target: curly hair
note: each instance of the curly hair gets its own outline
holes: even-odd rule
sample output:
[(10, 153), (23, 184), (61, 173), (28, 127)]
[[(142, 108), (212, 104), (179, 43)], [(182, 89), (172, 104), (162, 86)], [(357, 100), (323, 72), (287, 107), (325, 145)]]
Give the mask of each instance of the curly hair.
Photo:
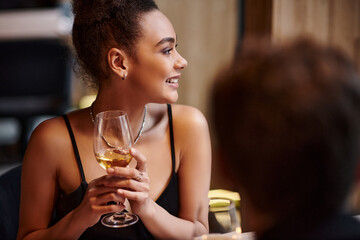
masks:
[(226, 156), (226, 160), (234, 177), (247, 196), (258, 209), (276, 216), (313, 211), (319, 213), (332, 213), (341, 207), (352, 182), (356, 165), (359, 158), (360, 134), (360, 80), (355, 67), (343, 53), (333, 48), (322, 46), (308, 39), (299, 39), (286, 45), (273, 45), (255, 41), (244, 45), (233, 64), (217, 78), (213, 94), (213, 116), (220, 146)]
[(99, 80), (108, 76), (109, 72), (106, 61), (106, 55), (108, 50), (112, 47), (117, 47), (123, 50), (131, 57), (135, 57), (135, 45), (141, 36), (141, 29), (140, 22), (142, 14), (159, 9), (153, 0), (73, 0), (72, 4), (74, 16), (74, 21), (72, 35), (73, 42), (77, 55), (77, 59), (80, 67), (83, 71), (83, 73), (87, 73), (93, 85), (98, 86)]

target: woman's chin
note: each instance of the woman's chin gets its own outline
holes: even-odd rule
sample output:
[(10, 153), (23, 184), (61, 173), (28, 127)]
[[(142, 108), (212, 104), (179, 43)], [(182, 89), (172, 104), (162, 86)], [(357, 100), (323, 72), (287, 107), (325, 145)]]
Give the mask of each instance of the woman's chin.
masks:
[(178, 96), (176, 93), (176, 97), (171, 97), (173, 98), (169, 99), (168, 103), (173, 103), (177, 102), (178, 98)]
[(172, 93), (172, 94), (165, 97), (161, 102), (162, 103), (173, 103), (177, 102), (178, 98), (178, 96), (177, 91), (176, 93)]

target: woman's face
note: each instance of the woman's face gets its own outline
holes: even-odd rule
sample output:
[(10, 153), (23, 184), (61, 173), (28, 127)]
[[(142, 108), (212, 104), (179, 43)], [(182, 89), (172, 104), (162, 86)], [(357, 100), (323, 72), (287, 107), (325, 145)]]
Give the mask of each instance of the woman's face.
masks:
[(177, 88), (180, 86), (178, 82), (183, 68), (187, 66), (187, 61), (176, 51), (176, 35), (172, 25), (165, 15), (158, 10), (144, 14), (140, 23), (142, 30), (142, 35), (135, 47), (136, 51), (136, 57), (131, 63), (128, 74), (128, 81), (137, 92), (141, 91), (141, 96), (145, 97), (148, 102), (165, 103), (172, 103), (176, 101), (178, 97)]

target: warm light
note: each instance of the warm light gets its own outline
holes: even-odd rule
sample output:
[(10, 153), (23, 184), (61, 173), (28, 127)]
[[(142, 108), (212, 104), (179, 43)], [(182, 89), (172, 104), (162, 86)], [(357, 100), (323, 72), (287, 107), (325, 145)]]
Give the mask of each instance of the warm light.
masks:
[(83, 96), (80, 100), (79, 103), (79, 107), (80, 109), (89, 107), (96, 98), (96, 95), (85, 95), (87, 96)]

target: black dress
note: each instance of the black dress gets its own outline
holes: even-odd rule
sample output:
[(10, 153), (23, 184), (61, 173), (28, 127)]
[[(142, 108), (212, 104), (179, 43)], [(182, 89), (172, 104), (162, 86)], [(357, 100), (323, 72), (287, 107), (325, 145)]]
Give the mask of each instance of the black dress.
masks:
[[(79, 239), (108, 239), (106, 240), (115, 239), (155, 239), (146, 228), (140, 218), (139, 221), (133, 225), (122, 228), (109, 228), (102, 225), (100, 221), (93, 226), (89, 228), (81, 235)], [(84, 197), (88, 185), (86, 181), (82, 165), (75, 140), (69, 121), (66, 115), (63, 115), (64, 119), (66, 123), (71, 139), (82, 180), (81, 184), (76, 190), (69, 194), (65, 195), (61, 195), (57, 201), (54, 212), (54, 216), (51, 225), (54, 224), (79, 205)], [(162, 207), (171, 214), (178, 217), (179, 205), (178, 180), (178, 176), (175, 170), (175, 157), (174, 140), (172, 122), (171, 104), (168, 104), (168, 111), (170, 135), (172, 162), (172, 171), (171, 178), (167, 186), (160, 196), (156, 201), (157, 204)]]

